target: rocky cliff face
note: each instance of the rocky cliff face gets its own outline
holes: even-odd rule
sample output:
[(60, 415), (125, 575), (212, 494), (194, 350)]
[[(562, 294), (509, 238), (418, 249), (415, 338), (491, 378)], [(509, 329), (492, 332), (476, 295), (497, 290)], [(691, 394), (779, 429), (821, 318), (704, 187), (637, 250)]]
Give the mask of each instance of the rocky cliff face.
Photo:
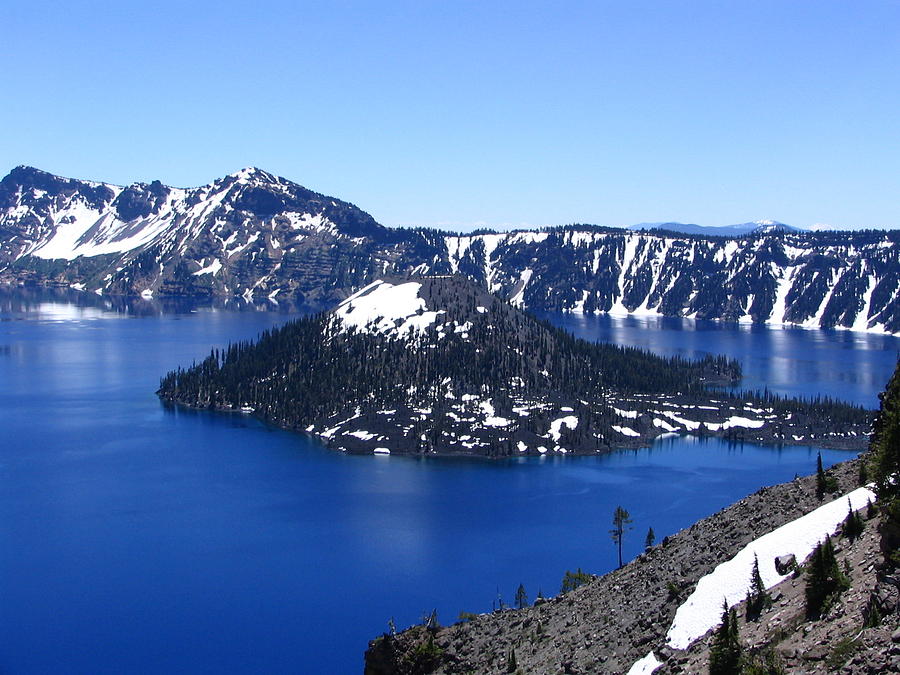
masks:
[(196, 189), (171, 188), (156, 182), (125, 187), (62, 178), (28, 167), (17, 167), (0, 182), (0, 279), (59, 284), (112, 294), (284, 297), (325, 306), (378, 277), (391, 274), (435, 274), (462, 273), (518, 305), (532, 310), (672, 316), (900, 333), (898, 232), (796, 232), (784, 227), (765, 227), (740, 237), (723, 237), (663, 231), (633, 231), (574, 225), (544, 231), (459, 235), (426, 229), (404, 230), (385, 228), (354, 205), (317, 193), (258, 169), (246, 169)]
[[(665, 640), (678, 608), (697, 586), (698, 580), (752, 541), (822, 505), (816, 494), (814, 476), (764, 489), (668, 538), (624, 567), (532, 607), (482, 614), (445, 628), (418, 626), (373, 640), (366, 655), (367, 675), (395, 673), (657, 673), (707, 673), (711, 634), (702, 637), (685, 650), (673, 649)], [(805, 618), (803, 604), (804, 579), (790, 577), (770, 591), (773, 602), (756, 623), (744, 620), (743, 604), (738, 606), (739, 631), (746, 654), (764, 654), (771, 650), (786, 673), (900, 673), (900, 635), (897, 630), (900, 584), (898, 578), (877, 574), (880, 561), (876, 519), (867, 524), (863, 536), (853, 542), (836, 538), (839, 565), (849, 565), (851, 586), (825, 616), (812, 622)], [(859, 466), (856, 460), (833, 468), (841, 493), (855, 489)], [(879, 625), (863, 628), (875, 605), (882, 617)], [(652, 650), (656, 668), (636, 666)]]

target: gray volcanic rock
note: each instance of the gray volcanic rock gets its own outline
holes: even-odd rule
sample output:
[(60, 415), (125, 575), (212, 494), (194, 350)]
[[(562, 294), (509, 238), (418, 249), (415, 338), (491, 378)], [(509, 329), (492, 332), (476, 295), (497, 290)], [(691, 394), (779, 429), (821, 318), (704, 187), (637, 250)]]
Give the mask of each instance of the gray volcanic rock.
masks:
[[(702, 638), (684, 652), (665, 646), (665, 637), (679, 605), (687, 598), (700, 578), (756, 538), (822, 505), (815, 495), (815, 477), (808, 477), (762, 490), (676, 534), (618, 570), (533, 607), (483, 614), (437, 631), (418, 626), (394, 635), (387, 634), (372, 641), (366, 655), (366, 675), (420, 672), (449, 673), (507, 673), (511, 652), (522, 673), (626, 673), (636, 661), (652, 650), (663, 663), (656, 674), (707, 672), (708, 639)], [(889, 613), (880, 627), (860, 631), (871, 594), (893, 584), (877, 578), (878, 549), (875, 523), (868, 524), (862, 537), (852, 545), (840, 540), (839, 563), (846, 557), (852, 568), (853, 585), (823, 621), (805, 622), (796, 615), (802, 612), (803, 581), (790, 578), (771, 592), (776, 601), (759, 622), (747, 625), (741, 611), (740, 630), (747, 647), (774, 639), (789, 672), (823, 672), (849, 652), (844, 672), (893, 672), (900, 650), (889, 645), (899, 616)], [(858, 459), (833, 467), (842, 494), (856, 488)], [(417, 657), (430, 654), (430, 662), (417, 672)], [(842, 642), (859, 635), (849, 649)]]

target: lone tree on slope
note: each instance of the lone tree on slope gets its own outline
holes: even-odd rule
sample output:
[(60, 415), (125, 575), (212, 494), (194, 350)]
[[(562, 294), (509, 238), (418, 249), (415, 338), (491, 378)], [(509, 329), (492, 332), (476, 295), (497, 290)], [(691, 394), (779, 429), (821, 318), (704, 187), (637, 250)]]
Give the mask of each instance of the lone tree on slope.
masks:
[(620, 569), (623, 565), (622, 552), (622, 547), (625, 529), (631, 529), (630, 525), (632, 522), (629, 512), (620, 506), (617, 506), (614, 512), (613, 519), (614, 528), (609, 531), (613, 541), (617, 546), (618, 550), (618, 562)]

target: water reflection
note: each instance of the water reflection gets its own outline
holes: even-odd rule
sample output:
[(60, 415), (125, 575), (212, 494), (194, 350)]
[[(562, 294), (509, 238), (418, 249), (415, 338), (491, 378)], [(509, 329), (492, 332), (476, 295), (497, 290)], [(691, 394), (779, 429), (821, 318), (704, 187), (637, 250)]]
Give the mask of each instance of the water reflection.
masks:
[(179, 298), (175, 297), (155, 298), (104, 295), (67, 288), (17, 287), (0, 285), (0, 320), (35, 318), (40, 320), (59, 321), (80, 319), (109, 318), (117, 316), (144, 317), (218, 311), (243, 312), (311, 313), (325, 309), (320, 306), (295, 301), (284, 295), (277, 299), (259, 298), (248, 300), (243, 297), (209, 298)]
[(869, 407), (878, 407), (877, 392), (882, 390), (896, 364), (900, 345), (900, 338), (887, 335), (855, 333), (848, 331), (811, 329), (753, 324), (749, 325), (666, 317), (612, 317), (604, 315), (542, 314), (544, 318), (582, 338), (642, 348), (661, 355), (698, 358), (711, 354), (724, 354), (741, 362), (744, 376), (739, 388), (754, 390), (767, 390), (784, 395), (810, 397), (827, 396)]

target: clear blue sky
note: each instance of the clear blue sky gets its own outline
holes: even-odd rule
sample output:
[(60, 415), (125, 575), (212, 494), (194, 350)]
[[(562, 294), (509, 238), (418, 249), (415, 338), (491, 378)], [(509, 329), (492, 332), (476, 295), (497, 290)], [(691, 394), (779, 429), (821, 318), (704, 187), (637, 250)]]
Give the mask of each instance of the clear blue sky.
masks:
[(123, 183), (156, 179), (177, 186), (196, 186), (251, 164), (355, 203), (386, 224), (468, 227), (585, 222), (614, 225), (667, 219), (713, 226), (772, 217), (801, 227), (821, 222), (843, 227), (900, 226), (900, 0), (858, 1), (813, 0), (550, 2), (365, 2), (118, 2), (4, 2), (0, 8), (0, 161), (0, 175), (22, 163), (64, 175)]

